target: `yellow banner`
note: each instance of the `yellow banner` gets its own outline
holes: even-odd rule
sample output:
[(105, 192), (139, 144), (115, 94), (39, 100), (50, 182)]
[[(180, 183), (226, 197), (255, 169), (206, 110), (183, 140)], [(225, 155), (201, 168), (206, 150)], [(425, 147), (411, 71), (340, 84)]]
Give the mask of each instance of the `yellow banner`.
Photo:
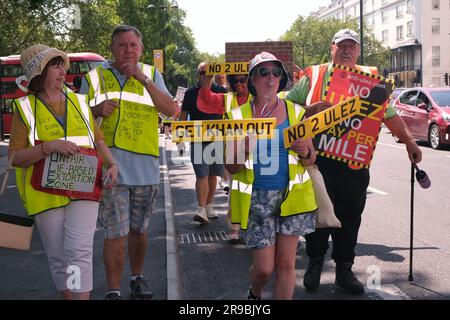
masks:
[(299, 138), (309, 138), (342, 122), (355, 115), (360, 113), (361, 103), (359, 96), (355, 96), (347, 100), (302, 121), (302, 122), (283, 130), (285, 148), (290, 148), (293, 142)]
[(212, 63), (207, 65), (207, 73), (208, 75), (219, 74), (248, 74), (249, 70), (249, 62), (230, 62), (228, 63)]
[(257, 119), (229, 120), (216, 120), (194, 121), (176, 121), (172, 122), (172, 142), (179, 142), (189, 141), (194, 142), (202, 142), (219, 141), (239, 139), (245, 138), (248, 135), (254, 135), (259, 139), (271, 139), (274, 135), (276, 124), (276, 118), (259, 118)]

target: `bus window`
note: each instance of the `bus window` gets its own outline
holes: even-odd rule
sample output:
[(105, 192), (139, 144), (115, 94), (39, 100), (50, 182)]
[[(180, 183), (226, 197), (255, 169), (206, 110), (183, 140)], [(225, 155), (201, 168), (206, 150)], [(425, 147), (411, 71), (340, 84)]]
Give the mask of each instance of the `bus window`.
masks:
[(3, 65), (2, 68), (2, 73), (1, 77), (8, 78), (15, 78), (22, 75), (23, 74), (23, 70), (19, 63), (18, 65)]
[(78, 73), (84, 74), (88, 73), (91, 69), (90, 69), (88, 61), (80, 61), (78, 62), (79, 66), (79, 70), (80, 72)]

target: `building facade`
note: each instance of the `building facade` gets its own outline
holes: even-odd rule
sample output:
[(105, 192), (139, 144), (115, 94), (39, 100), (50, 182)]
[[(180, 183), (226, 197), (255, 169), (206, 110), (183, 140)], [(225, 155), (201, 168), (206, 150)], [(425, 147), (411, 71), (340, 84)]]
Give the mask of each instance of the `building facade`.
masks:
[(360, 3), (363, 3), (364, 22), (373, 32), (376, 38), (385, 46), (391, 50), (390, 70), (384, 70), (385, 73), (396, 79), (397, 86), (411, 87), (418, 86), (444, 86), (444, 73), (450, 73), (450, 0), (331, 0), (330, 6), (322, 7), (313, 14), (320, 19), (333, 18), (339, 19), (360, 18)]

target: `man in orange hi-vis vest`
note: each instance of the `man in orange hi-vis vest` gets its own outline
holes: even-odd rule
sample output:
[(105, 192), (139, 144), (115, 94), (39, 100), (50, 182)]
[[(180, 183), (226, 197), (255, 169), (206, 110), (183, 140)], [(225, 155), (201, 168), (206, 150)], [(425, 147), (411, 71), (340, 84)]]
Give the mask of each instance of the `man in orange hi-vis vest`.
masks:
[[(316, 163), (324, 178), (328, 193), (333, 203), (335, 212), (342, 224), (342, 228), (338, 229), (327, 228), (319, 229), (306, 236), (306, 249), (309, 259), (309, 263), (304, 278), (305, 289), (312, 290), (319, 288), (321, 274), (325, 255), (328, 249), (328, 239), (331, 234), (333, 245), (332, 258), (336, 264), (336, 275), (335, 284), (349, 293), (358, 294), (364, 293), (364, 286), (353, 273), (351, 268), (354, 262), (357, 238), (366, 199), (366, 192), (369, 182), (369, 170), (365, 168), (354, 168), (345, 163), (318, 155)], [(286, 99), (305, 106), (307, 117), (331, 107), (331, 103), (325, 102), (324, 92), (329, 79), (333, 63), (346, 66), (360, 71), (377, 74), (377, 68), (356, 65), (360, 52), (359, 34), (349, 29), (342, 29), (337, 32), (332, 40), (331, 49), (332, 62), (326, 64), (314, 66), (305, 69), (305, 75), (296, 85), (288, 95)], [(391, 106), (385, 113), (384, 122), (390, 131), (406, 144), (406, 148), (410, 161), (417, 163), (421, 161), (422, 153), (406, 128), (402, 120)]]

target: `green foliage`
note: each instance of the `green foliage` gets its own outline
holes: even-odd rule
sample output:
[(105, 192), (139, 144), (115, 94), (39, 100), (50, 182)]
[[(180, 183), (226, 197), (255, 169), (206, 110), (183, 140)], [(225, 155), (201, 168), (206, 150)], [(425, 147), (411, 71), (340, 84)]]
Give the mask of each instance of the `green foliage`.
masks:
[[(330, 47), (333, 36), (339, 30), (343, 28), (349, 28), (359, 32), (359, 25), (357, 20), (344, 20), (330, 19), (320, 20), (314, 17), (306, 17), (299, 16), (291, 27), (281, 38), (284, 40), (293, 42), (294, 54), (294, 62), (298, 65), (302, 67), (318, 64), (325, 63), (331, 60), (330, 51)], [(364, 65), (376, 66), (381, 70), (389, 65), (389, 50), (383, 47), (380, 42), (376, 40), (370, 29), (364, 27)]]

